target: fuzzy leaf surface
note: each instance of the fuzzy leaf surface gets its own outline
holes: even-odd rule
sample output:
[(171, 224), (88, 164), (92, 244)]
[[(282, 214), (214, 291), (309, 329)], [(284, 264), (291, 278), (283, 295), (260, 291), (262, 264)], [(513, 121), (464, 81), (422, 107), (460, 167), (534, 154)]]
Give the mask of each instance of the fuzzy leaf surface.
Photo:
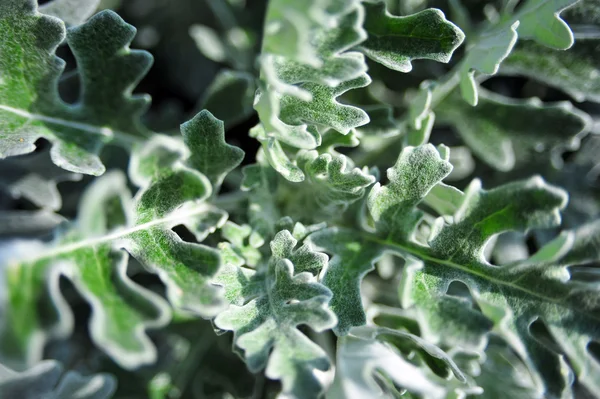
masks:
[(43, 137), (52, 142), (51, 157), (56, 165), (73, 172), (100, 175), (106, 170), (97, 155), (105, 143), (115, 140), (127, 145), (147, 135), (138, 118), (146, 110), (150, 97), (130, 94), (132, 89), (146, 72), (152, 63), (152, 57), (146, 52), (129, 50), (128, 46), (133, 38), (136, 30), (111, 11), (101, 12), (85, 24), (71, 29), (66, 36), (67, 41), (76, 58), (80, 78), (83, 89), (77, 103), (70, 106), (61, 100), (58, 93), (58, 80), (64, 67), (64, 61), (55, 56), (56, 47), (65, 39), (65, 28), (61, 20), (38, 13), (36, 2), (32, 0), (3, 1), (0, 7), (0, 28), (2, 35), (0, 50), (3, 55), (0, 67), (3, 83), (0, 89), (0, 113), (3, 122), (0, 126), (0, 157), (24, 154), (34, 151), (36, 139)]
[(364, 27), (368, 34), (368, 39), (360, 45), (361, 50), (370, 58), (382, 64), (391, 69), (403, 72), (410, 72), (412, 68), (411, 61), (417, 59), (429, 59), (444, 63), (448, 63), (454, 51), (464, 41), (464, 35), (460, 29), (446, 19), (444, 14), (439, 9), (427, 9), (416, 14), (402, 17), (394, 16), (387, 11), (385, 2), (380, 1), (375, 3), (365, 3), (366, 15)]
[(234, 344), (241, 351), (250, 371), (256, 372), (266, 367), (266, 374), (269, 378), (281, 380), (283, 388), (280, 396), (293, 398), (316, 397), (324, 390), (314, 374), (316, 370), (325, 371), (329, 369), (329, 361), (325, 352), (298, 329), (299, 325), (305, 325), (318, 332), (331, 328), (336, 324), (335, 316), (328, 308), (331, 292), (306, 271), (295, 274), (295, 270), (319, 270), (326, 262), (326, 256), (321, 253), (312, 252), (307, 246), (294, 250), (297, 241), (286, 229), (279, 232), (271, 242), (271, 259), (254, 270), (227, 264), (217, 276), (216, 282), (223, 285), (231, 306), (215, 318), (215, 325), (221, 329), (234, 331)]

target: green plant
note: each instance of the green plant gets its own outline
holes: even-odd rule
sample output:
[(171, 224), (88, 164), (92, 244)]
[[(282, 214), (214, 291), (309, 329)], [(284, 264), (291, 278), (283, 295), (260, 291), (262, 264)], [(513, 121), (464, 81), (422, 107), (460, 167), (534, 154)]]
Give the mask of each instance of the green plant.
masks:
[[(4, 210), (0, 214), (2, 293), (0, 324), (1, 397), (120, 398), (280, 397), (284, 398), (457, 397), (512, 398), (600, 397), (600, 220), (598, 137), (600, 5), (597, 0), (305, 0), (270, 0), (254, 6), (240, 0), (191, 2), (143, 3), (56, 0), (38, 7), (37, 0), (0, 0), (0, 148)], [(159, 41), (182, 28), (165, 25), (164, 12), (186, 21), (193, 6), (210, 11), (213, 21), (183, 27), (209, 61), (228, 67), (209, 73), (211, 81), (189, 118), (180, 108), (150, 108), (149, 96), (135, 93), (154, 60), (148, 51), (129, 49), (137, 31), (112, 10), (94, 11), (112, 7), (127, 13), (144, 25), (137, 39), (169, 64)], [(185, 81), (174, 68), (168, 84)]]

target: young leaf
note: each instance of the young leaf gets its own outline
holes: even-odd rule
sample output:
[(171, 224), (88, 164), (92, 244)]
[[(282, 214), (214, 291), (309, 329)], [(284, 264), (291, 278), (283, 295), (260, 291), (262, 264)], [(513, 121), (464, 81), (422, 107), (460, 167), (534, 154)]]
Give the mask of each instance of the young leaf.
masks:
[(76, 58), (80, 78), (83, 89), (78, 103), (71, 106), (64, 103), (59, 97), (57, 83), (65, 63), (55, 56), (55, 50), (65, 37), (65, 28), (60, 20), (37, 13), (34, 0), (14, 0), (0, 4), (2, 38), (0, 48), (4, 60), (0, 66), (3, 83), (0, 88), (0, 114), (4, 122), (0, 125), (0, 158), (32, 152), (35, 148), (34, 142), (42, 136), (52, 142), (51, 158), (55, 164), (70, 171), (95, 175), (101, 175), (105, 169), (97, 155), (105, 142), (116, 140), (128, 145), (147, 134), (138, 119), (147, 107), (149, 100), (148, 96), (131, 95), (131, 90), (148, 69), (153, 59), (147, 52), (131, 51), (127, 48), (136, 30), (111, 11), (101, 12), (85, 24), (71, 29), (68, 34), (67, 41)]
[(333, 128), (343, 134), (348, 134), (350, 130), (368, 122), (368, 116), (359, 108), (339, 103), (336, 98), (349, 90), (370, 84), (363, 56), (359, 53), (347, 51), (365, 39), (365, 34), (361, 26), (364, 17), (362, 7), (356, 0), (347, 3), (344, 7), (323, 9), (320, 1), (314, 0), (301, 6), (286, 0), (275, 0), (270, 2), (267, 11), (266, 26), (273, 28), (266, 30), (260, 59), (261, 79), (255, 102), (261, 123), (260, 129), (255, 130), (254, 135), (261, 141), (268, 162), (288, 180), (297, 182), (304, 180), (304, 175), (289, 159), (281, 147), (279, 141), (296, 148), (311, 150), (320, 145), (321, 137), (318, 129)]
[(324, 390), (314, 373), (317, 370), (325, 371), (329, 369), (329, 360), (324, 351), (298, 330), (298, 326), (306, 325), (319, 333), (335, 325), (335, 315), (326, 307), (332, 293), (323, 286), (307, 271), (294, 275), (294, 270), (312, 270), (316, 260), (320, 267), (327, 261), (325, 255), (301, 249), (293, 251), (296, 241), (289, 232), (284, 230), (278, 233), (271, 243), (272, 258), (255, 272), (241, 267), (226, 266), (215, 281), (224, 285), (226, 294), (232, 304), (215, 318), (215, 325), (221, 329), (234, 331), (234, 343), (241, 351), (250, 371), (256, 372), (266, 367), (266, 377), (282, 380), (283, 389), (282, 395), (291, 398), (316, 397)]
[(360, 45), (360, 49), (370, 58), (391, 69), (403, 72), (410, 72), (412, 68), (411, 61), (417, 59), (430, 59), (445, 63), (449, 62), (453, 52), (460, 46), (464, 39), (464, 35), (460, 29), (446, 19), (443, 13), (437, 9), (427, 9), (416, 14), (404, 17), (392, 16), (386, 9), (386, 4), (383, 0), (372, 3), (366, 2), (364, 5), (366, 12), (364, 27), (368, 34), (368, 39)]
[(112, 397), (116, 387), (116, 381), (113, 376), (106, 374), (98, 374), (88, 377), (83, 376), (73, 371), (68, 371), (63, 376), (63, 368), (61, 364), (52, 360), (47, 360), (39, 363), (34, 367), (22, 372), (13, 371), (0, 364), (0, 396), (4, 398), (35, 399), (41, 398), (48, 399), (74, 398), (81, 399), (108, 399)]
[[(307, 177), (306, 182), (298, 185), (302, 195), (287, 201), (288, 208), (296, 205), (303, 209), (295, 212), (305, 214), (307, 207), (317, 213), (312, 217), (316, 219), (318, 215), (334, 215), (339, 214), (348, 208), (348, 206), (363, 197), (366, 188), (375, 182), (375, 177), (369, 174), (366, 169), (352, 168), (347, 157), (340, 154), (325, 154), (319, 155), (317, 151), (308, 151), (298, 155), (298, 165), (303, 171)], [(295, 191), (296, 187), (292, 185), (291, 190)]]

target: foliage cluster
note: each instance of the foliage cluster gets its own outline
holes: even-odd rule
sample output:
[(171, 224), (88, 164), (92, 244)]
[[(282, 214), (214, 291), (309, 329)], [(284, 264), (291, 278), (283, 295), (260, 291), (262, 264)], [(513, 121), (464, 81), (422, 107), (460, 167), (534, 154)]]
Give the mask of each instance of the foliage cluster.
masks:
[[(0, 397), (13, 398), (392, 398), (600, 398), (600, 157), (600, 2), (596, 0), (176, 0), (117, 1), (83, 0), (0, 0), (0, 348)], [(152, 107), (146, 89), (160, 102)]]

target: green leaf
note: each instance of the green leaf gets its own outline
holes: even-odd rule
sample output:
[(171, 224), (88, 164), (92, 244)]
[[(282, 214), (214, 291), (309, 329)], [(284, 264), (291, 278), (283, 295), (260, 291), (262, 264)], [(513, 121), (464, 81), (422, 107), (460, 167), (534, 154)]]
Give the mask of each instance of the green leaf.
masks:
[[(403, 151), (394, 167), (388, 170), (389, 185), (382, 187), (378, 182), (372, 189), (368, 198), (368, 206), (379, 230), (384, 231), (390, 236), (409, 237), (422, 217), (422, 212), (413, 209), (441, 179), (451, 171), (451, 165), (440, 157), (439, 153), (431, 144), (419, 147), (408, 147)], [(322, 282), (334, 293), (330, 305), (338, 318), (338, 324), (334, 330), (338, 335), (346, 335), (352, 327), (364, 325), (366, 321), (360, 290), (360, 284), (365, 275), (374, 269), (374, 264), (384, 253), (385, 247), (376, 243), (365, 243), (364, 239), (353, 231), (334, 227), (312, 234), (309, 239), (319, 249), (334, 255), (329, 265), (323, 273)]]
[(524, 41), (518, 44), (503, 64), (500, 71), (504, 75), (521, 75), (541, 82), (547, 85), (563, 91), (579, 102), (586, 101), (600, 102), (600, 59), (598, 55), (600, 48), (600, 42), (595, 38), (578, 38), (574, 46), (568, 52), (552, 50), (530, 41)]
[(390, 237), (409, 239), (424, 214), (414, 207), (426, 197), (430, 190), (449, 174), (452, 168), (451, 164), (446, 159), (442, 159), (437, 149), (428, 144), (420, 147), (405, 147), (393, 168), (388, 169), (387, 175), (390, 184), (383, 186), (376, 184), (371, 191), (368, 198), (368, 206), (379, 232), (384, 232)]
[(565, 50), (570, 48), (573, 44), (574, 40), (572, 31), (568, 25), (559, 15), (562, 11), (578, 2), (580, 0), (529, 0), (520, 9), (518, 13), (520, 22), (519, 31), (519, 36), (524, 39), (532, 39), (545, 46), (560, 50)]
[(65, 29), (63, 23), (57, 19), (37, 13), (35, 2), (30, 0), (14, 0), (2, 3), (0, 7), (0, 29), (2, 36), (0, 47), (4, 61), (0, 66), (3, 83), (0, 89), (0, 112), (3, 122), (0, 126), (0, 158), (32, 152), (35, 148), (35, 141), (42, 137), (52, 142), (51, 158), (55, 164), (70, 171), (95, 175), (101, 175), (105, 169), (97, 155), (104, 144), (113, 140), (128, 145), (146, 136), (147, 132), (140, 124), (139, 117), (147, 108), (149, 101), (147, 96), (130, 94), (132, 89), (149, 68), (152, 61), (151, 56), (145, 52), (128, 50), (136, 30), (111, 11), (105, 11), (98, 14), (85, 24), (71, 29), (67, 36), (67, 41), (77, 61), (80, 80), (83, 88), (78, 103), (69, 106), (61, 100), (58, 93), (58, 80), (65, 62), (55, 56), (55, 50), (65, 37)]
[(324, 0), (312, 0), (307, 4), (300, 5), (288, 0), (269, 1), (265, 24), (266, 28), (260, 60), (261, 79), (254, 106), (259, 116), (261, 124), (252, 134), (261, 141), (268, 162), (288, 180), (296, 182), (304, 180), (304, 174), (294, 165), (280, 145), (279, 141), (292, 147), (309, 150), (314, 149), (321, 144), (320, 130), (331, 128), (347, 135), (351, 130), (368, 122), (368, 116), (359, 108), (339, 103), (336, 98), (349, 90), (366, 86), (371, 82), (366, 72), (366, 64), (362, 54), (348, 50), (364, 40), (365, 34), (361, 27), (364, 16), (361, 4), (355, 0), (348, 2), (341, 7), (327, 7)]
[[(594, 327), (598, 315), (596, 290), (569, 279), (565, 268), (550, 261), (565, 250), (562, 237), (528, 261), (500, 268), (489, 264), (483, 256), (485, 245), (494, 235), (507, 231), (520, 231), (555, 226), (560, 222), (560, 210), (566, 205), (566, 193), (545, 183), (540, 177), (502, 186), (490, 191), (483, 191), (476, 180), (465, 192), (464, 202), (448, 225), (441, 218), (432, 228), (432, 234), (427, 246), (407, 239), (391, 239), (385, 230), (380, 232), (379, 239), (365, 240), (368, 246), (373, 241), (408, 257), (421, 260), (421, 269), (407, 276), (401, 296), (412, 301), (420, 311), (435, 312), (438, 318), (450, 317), (460, 319), (462, 310), (451, 311), (449, 306), (419, 307), (419, 295), (426, 294), (429, 298), (421, 303), (435, 304), (439, 302), (430, 298), (445, 295), (451, 281), (461, 281), (469, 287), (470, 294), (485, 316), (494, 323), (494, 331), (509, 342), (533, 373), (539, 390), (549, 397), (558, 397), (570, 386), (565, 373), (566, 365), (559, 354), (539, 340), (530, 326), (536, 320), (543, 322), (573, 366), (573, 370), (591, 391), (597, 390), (596, 365), (581, 349), (598, 334)], [(588, 228), (579, 240), (579, 245), (571, 244), (570, 249), (581, 248), (574, 259), (565, 258), (564, 262), (586, 263), (597, 256), (593, 237), (597, 232)]]
[(326, 261), (325, 255), (302, 249), (292, 251), (297, 242), (289, 232), (285, 230), (278, 233), (271, 243), (272, 258), (255, 271), (241, 267), (226, 266), (215, 281), (223, 284), (231, 306), (215, 318), (215, 325), (221, 329), (234, 331), (234, 344), (241, 351), (250, 371), (257, 372), (266, 367), (266, 376), (272, 379), (281, 380), (283, 388), (282, 396), (295, 398), (316, 397), (324, 390), (314, 373), (318, 370), (325, 371), (330, 368), (328, 357), (322, 349), (299, 331), (298, 326), (305, 325), (318, 332), (331, 328), (335, 325), (335, 315), (326, 307), (332, 293), (318, 282), (310, 273), (304, 272), (294, 275), (294, 270), (314, 270), (322, 266)]
[(299, 154), (297, 162), (307, 178), (304, 182), (290, 186), (290, 193), (293, 197), (286, 201), (286, 215), (306, 215), (307, 211), (312, 212), (312, 220), (321, 220), (328, 216), (338, 215), (347, 209), (350, 205), (363, 197), (366, 188), (375, 182), (375, 177), (369, 174), (367, 169), (353, 168), (348, 158), (344, 155), (327, 153), (319, 155), (317, 151), (309, 151)]
[(484, 32), (480, 39), (468, 50), (466, 55), (462, 62), (460, 81), (460, 88), (462, 96), (468, 104), (474, 106), (478, 104), (478, 86), (475, 80), (474, 74), (474, 70), (490, 75), (496, 74), (503, 60), (509, 55), (517, 41), (517, 29), (519, 25), (518, 20), (511, 25), (509, 29), (496, 29), (488, 32)]
[(565, 9), (575, 4), (578, 0), (527, 0), (514, 15), (503, 19), (500, 23), (483, 32), (467, 52), (462, 64), (460, 72), (460, 87), (463, 98), (474, 107), (478, 102), (477, 83), (474, 76), (475, 70), (488, 75), (493, 75), (497, 73), (501, 63), (508, 57), (516, 43), (518, 38), (532, 39), (545, 46), (563, 50), (570, 48), (573, 43), (573, 33), (567, 24), (558, 15)]
[(101, 0), (54, 0), (40, 6), (39, 11), (44, 14), (54, 16), (64, 21), (67, 25), (72, 26), (80, 25), (93, 15), (100, 5)]
[(449, 355), (433, 345), (412, 334), (385, 328), (367, 327), (356, 327), (351, 330), (350, 334), (341, 338), (338, 344), (336, 376), (332, 387), (327, 394), (328, 398), (356, 398), (397, 396), (399, 389), (405, 389), (414, 394), (429, 398), (444, 398), (454, 394), (454, 387), (442, 378), (436, 376), (433, 372), (408, 361), (388, 340), (409, 347), (428, 360), (442, 363), (444, 367), (452, 371), (457, 379), (464, 383), (466, 379)]
[(253, 112), (252, 106), (254, 95), (256, 89), (253, 76), (248, 73), (229, 70), (224, 70), (218, 74), (207, 89), (201, 102), (203, 108), (208, 110), (219, 119), (223, 120), (226, 128), (233, 126), (241, 122), (250, 117)]
[(181, 126), (184, 142), (192, 151), (190, 156), (186, 162), (190, 167), (199, 171), (205, 175), (211, 183), (216, 193), (226, 175), (240, 165), (244, 156), (244, 152), (239, 148), (225, 143), (224, 126), (223, 122), (215, 118), (209, 111), (203, 110), (192, 119)]
[(51, 161), (47, 151), (45, 151), (21, 157), (14, 157), (0, 162), (0, 187), (14, 198), (25, 198), (36, 206), (56, 211), (62, 207), (62, 199), (57, 186), (58, 183), (69, 181), (77, 181), (81, 179), (81, 175), (68, 172), (55, 166)]
[[(80, 211), (79, 226), (71, 231), (56, 247), (37, 250), (28, 255), (34, 259), (8, 264), (7, 275), (9, 305), (2, 328), (2, 355), (13, 363), (23, 362), (28, 365), (40, 359), (44, 343), (49, 338), (68, 335), (73, 327), (72, 315), (58, 288), (58, 278), (62, 275), (68, 278), (91, 306), (90, 333), (93, 341), (124, 367), (130, 368), (153, 362), (157, 356), (154, 347), (144, 330), (165, 325), (169, 321), (170, 313), (166, 303), (158, 296), (132, 282), (126, 274), (127, 258), (125, 253), (111, 250), (109, 231), (127, 224), (129, 201), (123, 175), (112, 173), (95, 183), (84, 195)], [(37, 313), (36, 303), (46, 300), (46, 296), (50, 297), (53, 305), (46, 305), (47, 315)], [(50, 326), (46, 325), (44, 317), (51, 315), (53, 319)]]
[(458, 27), (446, 20), (445, 16), (439, 9), (428, 9), (413, 15), (402, 17), (393, 16), (386, 9), (386, 4), (383, 0), (373, 3), (365, 3), (366, 15), (364, 27), (368, 34), (368, 39), (360, 45), (360, 49), (370, 58), (391, 69), (402, 72), (410, 72), (412, 68), (411, 61), (417, 59), (429, 59), (445, 63), (449, 62), (453, 52), (460, 46), (464, 39), (464, 35)]
[[(160, 298), (130, 281), (126, 274), (126, 254), (114, 248), (123, 248), (145, 266), (148, 271), (157, 274), (165, 285), (167, 298), (178, 311), (206, 317), (214, 316), (224, 305), (221, 290), (209, 282), (222, 263), (218, 251), (205, 245), (185, 242), (171, 229), (181, 223), (201, 238), (225, 223), (227, 214), (204, 202), (211, 194), (211, 187), (207, 178), (199, 172), (184, 166), (193, 162), (205, 144), (223, 151), (222, 135), (213, 136), (211, 140), (194, 138), (207, 134), (198, 124), (201, 120), (211, 130), (217, 122), (207, 113), (200, 113), (201, 118), (185, 126), (185, 134), (190, 147), (186, 148), (179, 141), (158, 136), (136, 154), (132, 163), (132, 174), (142, 186), (132, 204), (123, 193), (127, 193), (122, 175), (110, 175), (91, 188), (79, 213), (79, 225), (53, 245), (33, 251), (23, 259), (14, 261), (7, 270), (9, 304), (2, 331), (2, 353), (12, 361), (29, 364), (40, 358), (45, 340), (49, 338), (66, 336), (72, 329), (71, 315), (58, 290), (58, 278), (61, 274), (69, 278), (93, 308), (90, 330), (94, 341), (123, 367), (132, 368), (155, 361), (156, 351), (142, 331), (163, 325), (168, 321), (168, 310)], [(44, 314), (38, 313), (36, 305), (49, 295), (51, 299)]]
[(46, 360), (39, 363), (34, 367), (22, 372), (16, 372), (0, 364), (0, 396), (7, 398), (34, 399), (42, 398), (53, 399), (71, 398), (84, 399), (107, 399), (111, 398), (116, 388), (116, 381), (114, 377), (103, 373), (85, 377), (74, 371), (69, 371), (63, 374), (63, 368), (61, 364), (52, 360)]
[(352, 327), (365, 325), (366, 317), (360, 289), (361, 282), (365, 275), (374, 269), (374, 264), (380, 259), (384, 252), (382, 247), (378, 245), (363, 245), (362, 240), (352, 231), (333, 227), (312, 234), (308, 241), (318, 249), (333, 254), (328, 266), (323, 270), (322, 283), (331, 290), (333, 296), (329, 304), (330, 309), (337, 315), (338, 322), (333, 330), (338, 335), (346, 335)]
[[(570, 102), (542, 103), (539, 99), (515, 100), (480, 89), (480, 102), (476, 108), (466, 106), (459, 101), (456, 94), (451, 96), (437, 108), (439, 118), (453, 127), (465, 142), (482, 161), (499, 170), (506, 171), (531, 159), (540, 152), (547, 152), (554, 156), (558, 150), (576, 150), (579, 146), (580, 140), (589, 130), (591, 126), (590, 117), (572, 106)], [(543, 135), (537, 134), (544, 131)]]

